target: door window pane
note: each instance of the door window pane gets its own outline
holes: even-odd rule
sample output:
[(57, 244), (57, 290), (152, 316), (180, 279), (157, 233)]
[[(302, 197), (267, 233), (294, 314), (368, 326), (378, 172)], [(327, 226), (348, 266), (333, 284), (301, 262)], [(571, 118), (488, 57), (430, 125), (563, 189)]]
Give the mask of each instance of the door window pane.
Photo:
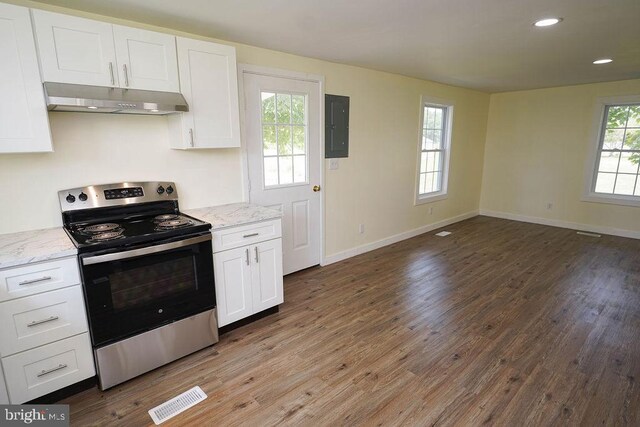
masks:
[(279, 180), (278, 179), (278, 157), (264, 157), (264, 174), (265, 186), (269, 186), (278, 185)]
[(290, 123), (291, 113), (291, 95), (287, 94), (277, 94), (277, 123)]
[(275, 126), (271, 125), (263, 125), (263, 155), (268, 156), (277, 155), (276, 137), (276, 133)]
[(306, 156), (302, 155), (297, 155), (299, 156), (294, 156), (294, 183), (301, 183), (306, 181)]
[(292, 154), (291, 126), (278, 126), (278, 133), (277, 137), (278, 145), (278, 155), (288, 155)]
[(306, 142), (305, 127), (301, 126), (292, 126), (293, 148), (293, 154), (306, 154)]
[(279, 156), (279, 184), (289, 184), (293, 182), (293, 160), (291, 156)]
[(302, 125), (306, 123), (305, 116), (305, 97), (302, 95), (292, 95), (292, 123), (296, 124), (300, 124)]
[(275, 93), (270, 93), (264, 92), (260, 95), (262, 95), (262, 124), (269, 123), (275, 123)]

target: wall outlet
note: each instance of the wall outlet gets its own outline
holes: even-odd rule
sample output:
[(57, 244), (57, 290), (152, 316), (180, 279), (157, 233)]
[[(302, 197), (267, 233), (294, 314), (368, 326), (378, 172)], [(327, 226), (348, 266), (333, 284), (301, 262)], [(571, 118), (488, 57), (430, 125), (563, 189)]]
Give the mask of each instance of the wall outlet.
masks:
[(358, 227), (359, 233), (359, 234), (363, 234), (365, 230), (364, 225), (365, 224), (359, 224), (359, 229)]
[(546, 205), (546, 209), (548, 210), (552, 210), (553, 208), (553, 203), (549, 202)]

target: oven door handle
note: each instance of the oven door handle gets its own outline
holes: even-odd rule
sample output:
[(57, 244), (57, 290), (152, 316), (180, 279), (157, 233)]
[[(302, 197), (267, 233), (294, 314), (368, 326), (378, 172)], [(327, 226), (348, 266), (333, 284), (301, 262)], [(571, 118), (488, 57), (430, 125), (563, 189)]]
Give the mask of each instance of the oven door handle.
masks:
[(153, 246), (132, 250), (88, 257), (82, 259), (82, 265), (91, 265), (108, 262), (126, 259), (146, 255), (153, 254), (187, 246), (212, 240), (211, 234), (200, 236), (174, 242)]

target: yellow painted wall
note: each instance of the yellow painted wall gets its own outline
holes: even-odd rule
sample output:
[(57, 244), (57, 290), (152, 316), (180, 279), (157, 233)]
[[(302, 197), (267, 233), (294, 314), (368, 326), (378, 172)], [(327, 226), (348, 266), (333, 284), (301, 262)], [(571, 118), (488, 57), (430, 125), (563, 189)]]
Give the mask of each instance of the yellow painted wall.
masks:
[[(593, 130), (596, 98), (640, 94), (640, 80), (624, 81), (504, 93), (491, 95), (486, 145), (481, 204), (480, 210), (616, 229), (640, 231), (640, 208), (581, 201), (584, 188), (585, 171), (589, 150), (596, 140)], [(546, 203), (553, 203), (553, 208), (548, 211)]]
[[(237, 47), (238, 62), (323, 75), (326, 83), (326, 93), (351, 96), (350, 125), (350, 157), (340, 160), (340, 170), (325, 170), (326, 224), (326, 255), (331, 255), (446, 219), (477, 210), (479, 205), (489, 94), (406, 77), (292, 55), (244, 45), (229, 43)], [(0, 200), (13, 200), (10, 213), (4, 213), (0, 226), (0, 233), (55, 226), (61, 223), (56, 193), (60, 189), (95, 183), (142, 179), (173, 179), (179, 184), (182, 208), (191, 208), (242, 200), (241, 150), (236, 149), (189, 152), (170, 150), (165, 118), (72, 113), (50, 114), (55, 154), (0, 155)], [(429, 205), (413, 206), (414, 198), (420, 103), (421, 94), (455, 101), (452, 155), (449, 186), (449, 198)], [(14, 3), (202, 39), (207, 39), (146, 25), (81, 13), (31, 2), (16, 0)], [(359, 234), (357, 226), (365, 224), (365, 234)], [(430, 216), (429, 207), (435, 208)]]

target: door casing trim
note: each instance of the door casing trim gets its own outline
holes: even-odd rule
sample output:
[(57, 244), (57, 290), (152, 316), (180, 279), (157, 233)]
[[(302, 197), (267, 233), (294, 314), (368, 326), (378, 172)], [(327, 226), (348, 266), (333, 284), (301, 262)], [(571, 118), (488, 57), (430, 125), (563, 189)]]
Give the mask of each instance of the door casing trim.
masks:
[(324, 126), (325, 120), (324, 113), (325, 77), (322, 75), (311, 74), (276, 68), (267, 67), (242, 63), (238, 63), (238, 80), (240, 119), (241, 153), (242, 158), (241, 165), (243, 195), (241, 199), (245, 202), (249, 202), (249, 179), (248, 152), (247, 145), (245, 141), (245, 108), (246, 104), (243, 78), (245, 74), (250, 74), (304, 81), (318, 83), (319, 87), (319, 142), (320, 156), (319, 160), (320, 164), (320, 184), (322, 188), (320, 200), (320, 266), (326, 265), (325, 260), (325, 184), (324, 161), (325, 150), (324, 139)]

